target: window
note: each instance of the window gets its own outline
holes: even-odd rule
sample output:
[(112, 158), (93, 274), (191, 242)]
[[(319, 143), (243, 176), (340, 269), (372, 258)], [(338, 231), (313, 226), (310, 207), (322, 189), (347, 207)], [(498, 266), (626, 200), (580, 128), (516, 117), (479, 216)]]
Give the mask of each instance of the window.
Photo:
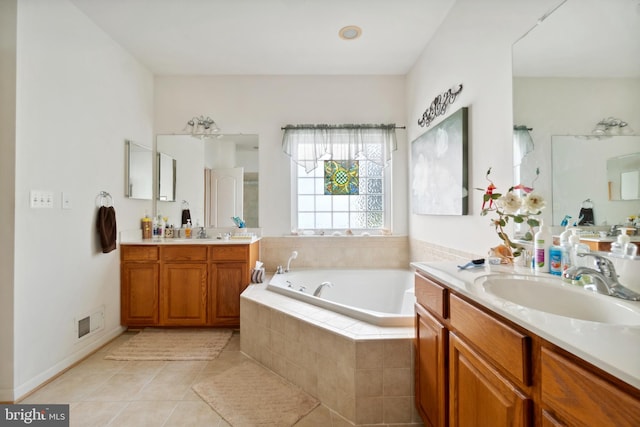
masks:
[(373, 230), (390, 227), (390, 203), (391, 151), (396, 150), (395, 125), (364, 125), (344, 127), (317, 126), (286, 126), (283, 143), (284, 151), (292, 157), (292, 229), (334, 230)]

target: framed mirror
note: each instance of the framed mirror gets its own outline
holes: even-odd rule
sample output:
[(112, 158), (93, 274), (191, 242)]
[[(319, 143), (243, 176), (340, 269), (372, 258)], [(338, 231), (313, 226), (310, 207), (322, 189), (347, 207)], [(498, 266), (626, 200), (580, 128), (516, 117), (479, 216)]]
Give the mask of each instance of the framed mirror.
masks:
[(129, 198), (136, 199), (152, 200), (153, 196), (153, 180), (152, 149), (133, 142), (129, 140), (125, 140), (125, 196)]
[[(558, 226), (566, 213), (575, 219), (582, 200), (589, 198), (593, 200), (596, 225), (621, 224), (628, 215), (640, 213), (640, 201), (609, 198), (606, 160), (625, 153), (614, 153), (609, 145), (618, 138), (628, 138), (620, 135), (637, 135), (640, 130), (640, 63), (640, 16), (638, 2), (626, 0), (558, 0), (555, 9), (513, 45), (513, 108), (514, 126), (524, 126), (531, 129), (533, 149), (523, 157), (518, 168), (514, 161), (514, 181), (535, 187), (548, 201), (547, 207), (543, 212), (544, 220)], [(615, 129), (597, 139), (593, 132), (600, 121), (611, 116), (627, 121), (629, 125), (626, 129)], [(558, 160), (552, 153), (552, 137), (554, 149), (556, 144), (577, 144), (569, 154), (570, 160)], [(571, 182), (579, 183), (582, 178), (582, 185), (566, 192), (559, 183), (569, 181), (560, 177), (573, 167)], [(584, 178), (595, 175), (596, 170), (601, 179), (592, 192), (584, 183)], [(572, 192), (581, 194), (579, 201), (562, 196)], [(540, 176), (533, 185), (537, 167), (540, 171)], [(625, 152), (629, 154), (640, 151), (638, 148)], [(596, 148), (599, 143), (604, 147), (600, 152)], [(632, 180), (632, 176), (625, 175), (625, 179)]]
[(162, 152), (157, 152), (157, 166), (158, 174), (157, 178), (158, 186), (158, 200), (167, 201), (175, 201), (176, 187), (176, 176), (177, 160)]
[[(228, 209), (230, 203), (239, 203), (242, 213), (242, 218), (248, 228), (258, 227), (259, 183), (259, 145), (258, 134), (227, 134), (200, 139), (189, 135), (157, 135), (156, 140), (156, 152), (162, 153), (176, 162), (174, 200), (180, 203), (173, 203), (163, 199), (156, 200), (156, 212), (168, 217), (169, 223), (180, 227), (182, 206), (188, 205), (193, 224), (204, 225), (208, 227), (220, 227), (233, 226)], [(213, 191), (217, 188), (229, 200), (221, 201), (220, 207), (224, 207), (218, 220), (214, 214), (218, 200)], [(219, 176), (216, 171), (224, 172), (223, 187), (212, 182), (213, 176)], [(231, 186), (227, 185), (231, 180), (238, 185)], [(240, 177), (236, 176), (241, 168)]]

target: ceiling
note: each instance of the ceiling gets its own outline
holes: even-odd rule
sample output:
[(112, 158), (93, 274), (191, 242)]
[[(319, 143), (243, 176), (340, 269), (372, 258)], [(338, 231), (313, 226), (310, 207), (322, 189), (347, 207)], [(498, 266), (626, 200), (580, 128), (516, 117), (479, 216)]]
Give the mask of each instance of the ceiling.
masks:
[[(408, 72), (453, 5), (454, 0), (155, 0), (70, 0), (87, 16), (156, 75), (355, 75), (403, 75)], [(343, 41), (338, 34), (340, 28), (354, 24), (362, 28), (361, 38)]]
[(640, 0), (568, 0), (534, 28), (528, 34), (514, 45), (514, 75), (537, 77), (559, 76), (568, 77), (605, 77), (636, 78), (640, 77)]

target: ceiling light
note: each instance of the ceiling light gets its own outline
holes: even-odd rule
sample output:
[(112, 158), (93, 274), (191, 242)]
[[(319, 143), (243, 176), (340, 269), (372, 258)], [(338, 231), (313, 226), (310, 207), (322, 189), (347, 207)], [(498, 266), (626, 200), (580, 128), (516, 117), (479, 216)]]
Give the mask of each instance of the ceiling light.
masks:
[(188, 121), (186, 126), (184, 130), (185, 130), (195, 137), (204, 138), (208, 137), (215, 133), (219, 132), (220, 130), (214, 120), (207, 116), (201, 116), (197, 117), (194, 117)]
[(352, 40), (360, 37), (362, 30), (360, 27), (351, 25), (352, 26), (347, 26), (340, 29), (339, 32), (339, 36), (343, 39), (348, 40)]

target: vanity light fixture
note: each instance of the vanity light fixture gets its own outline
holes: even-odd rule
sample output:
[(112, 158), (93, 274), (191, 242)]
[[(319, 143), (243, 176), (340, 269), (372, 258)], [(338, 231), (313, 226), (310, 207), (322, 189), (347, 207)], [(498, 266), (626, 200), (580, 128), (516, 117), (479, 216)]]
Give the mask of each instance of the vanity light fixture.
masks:
[(362, 33), (362, 29), (360, 27), (353, 25), (349, 25), (351, 26), (346, 26), (342, 28), (339, 30), (339, 37), (345, 40), (352, 40), (356, 39), (360, 37)]
[(221, 130), (219, 128), (213, 119), (208, 116), (206, 117), (202, 115), (198, 117), (194, 117), (188, 121), (186, 126), (184, 130), (190, 133), (194, 137), (203, 139), (213, 135)]
[(603, 119), (599, 121), (594, 129), (593, 128), (592, 134), (597, 135), (628, 135), (633, 134), (634, 131), (628, 125), (628, 123), (620, 119), (612, 117), (608, 117), (610, 118)]

